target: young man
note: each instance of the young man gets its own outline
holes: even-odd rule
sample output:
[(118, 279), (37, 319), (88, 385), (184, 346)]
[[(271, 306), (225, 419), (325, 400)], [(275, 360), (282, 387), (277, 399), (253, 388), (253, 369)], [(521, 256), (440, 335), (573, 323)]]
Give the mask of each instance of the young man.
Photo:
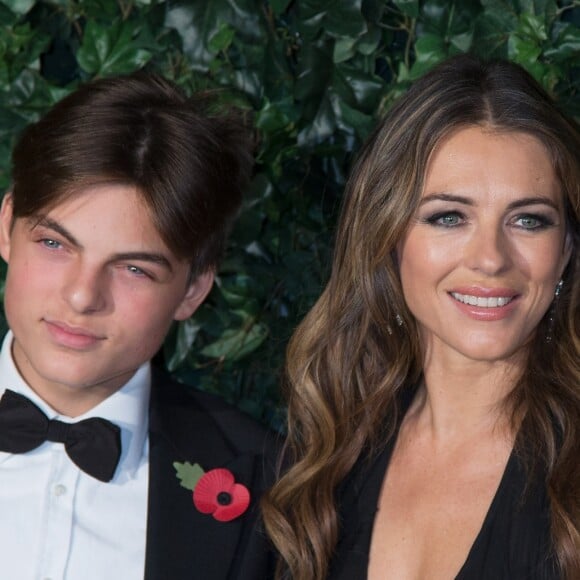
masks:
[(8, 265), (4, 307), (10, 328), (0, 356), (0, 579), (103, 580), (267, 579), (271, 574), (271, 559), (258, 522), (258, 503), (271, 459), (264, 430), (243, 415), (208, 395), (193, 393), (151, 368), (149, 361), (158, 350), (173, 320), (189, 318), (209, 292), (228, 229), (238, 210), (252, 162), (245, 133), (235, 119), (207, 115), (202, 104), (189, 100), (162, 78), (137, 75), (89, 83), (56, 105), (45, 117), (24, 132), (13, 154), (13, 187), (3, 200), (0, 218), (0, 253)]

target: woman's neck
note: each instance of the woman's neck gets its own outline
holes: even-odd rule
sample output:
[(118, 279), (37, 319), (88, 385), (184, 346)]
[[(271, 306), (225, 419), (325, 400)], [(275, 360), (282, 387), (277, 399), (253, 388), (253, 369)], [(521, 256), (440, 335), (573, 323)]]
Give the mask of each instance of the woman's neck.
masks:
[(446, 440), (493, 432), (503, 433), (513, 437), (513, 428), (504, 401), (514, 387), (521, 373), (521, 356), (514, 360), (487, 362), (489, 361), (470, 361), (456, 357), (432, 357), (424, 365), (424, 382), (410, 410), (409, 418), (417, 422), (416, 426), (431, 432), (434, 441), (440, 441), (443, 445)]

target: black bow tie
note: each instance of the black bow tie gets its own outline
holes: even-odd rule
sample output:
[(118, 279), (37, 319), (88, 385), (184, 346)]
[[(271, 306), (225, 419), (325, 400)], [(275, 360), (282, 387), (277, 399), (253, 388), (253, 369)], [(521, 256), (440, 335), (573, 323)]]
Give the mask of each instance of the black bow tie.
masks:
[(106, 482), (111, 481), (118, 463), (121, 449), (120, 428), (107, 420), (99, 418), (90, 418), (71, 424), (56, 420), (49, 420), (43, 412), (29, 399), (10, 390), (6, 390), (0, 401), (0, 451), (15, 453), (23, 453), (33, 450), (46, 441), (63, 443), (70, 458), (79, 468), (100, 481)]

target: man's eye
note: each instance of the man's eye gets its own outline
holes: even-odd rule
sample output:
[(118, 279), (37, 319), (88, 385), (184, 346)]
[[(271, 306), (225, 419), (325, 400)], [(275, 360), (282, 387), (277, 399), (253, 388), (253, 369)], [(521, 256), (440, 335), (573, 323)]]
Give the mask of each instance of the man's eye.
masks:
[(127, 268), (131, 273), (138, 275), (144, 275), (144, 271), (139, 268), (135, 266), (131, 265), (127, 266)]
[(133, 275), (137, 277), (145, 277), (150, 278), (150, 275), (142, 269), (136, 266), (132, 265), (127, 265), (127, 270)]
[(50, 249), (57, 249), (61, 247), (60, 243), (52, 239), (43, 239), (39, 241), (46, 247)]

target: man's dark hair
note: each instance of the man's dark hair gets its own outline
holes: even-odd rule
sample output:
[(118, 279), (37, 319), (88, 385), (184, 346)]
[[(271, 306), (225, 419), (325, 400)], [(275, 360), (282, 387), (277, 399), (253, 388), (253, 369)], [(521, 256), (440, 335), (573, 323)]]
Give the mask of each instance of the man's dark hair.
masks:
[(136, 73), (131, 75), (97, 80), (84, 85), (58, 103), (39, 121), (29, 126), (22, 134), (13, 153), (13, 204), (15, 218), (41, 215), (65, 199), (90, 186), (109, 183), (133, 185), (141, 196), (161, 237), (177, 258), (191, 260), (193, 276), (215, 268), (223, 251), (227, 235), (241, 204), (242, 192), (248, 181), (252, 163), (249, 132), (236, 114), (215, 115), (208, 110), (211, 104), (206, 98), (188, 98), (173, 84), (159, 76)]

